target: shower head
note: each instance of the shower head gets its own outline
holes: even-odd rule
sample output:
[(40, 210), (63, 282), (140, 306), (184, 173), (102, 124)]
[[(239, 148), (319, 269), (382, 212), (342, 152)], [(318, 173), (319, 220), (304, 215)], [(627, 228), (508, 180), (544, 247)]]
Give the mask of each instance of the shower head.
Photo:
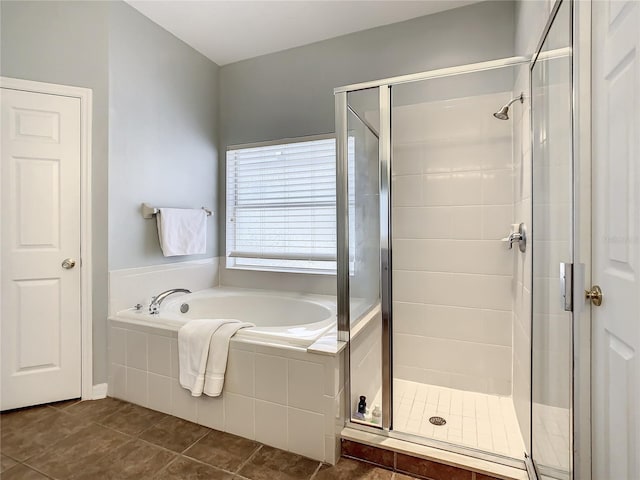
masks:
[(494, 113), (493, 114), (494, 117), (500, 120), (508, 120), (509, 118), (508, 113), (509, 107), (507, 106), (503, 106), (500, 110)]
[(507, 104), (500, 108), (497, 112), (493, 113), (494, 117), (500, 120), (508, 120), (509, 118), (508, 112), (511, 105), (518, 100), (523, 104), (524, 99), (523, 92), (518, 97), (511, 99)]

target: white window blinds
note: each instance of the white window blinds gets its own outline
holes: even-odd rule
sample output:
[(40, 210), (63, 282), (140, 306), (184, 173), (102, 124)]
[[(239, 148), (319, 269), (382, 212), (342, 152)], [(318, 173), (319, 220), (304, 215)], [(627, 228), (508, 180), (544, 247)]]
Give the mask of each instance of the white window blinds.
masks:
[(227, 223), (226, 252), (228, 268), (238, 268), (268, 270), (300, 270), (333, 273), (336, 269), (336, 181), (335, 177), (336, 149), (334, 137), (281, 144), (229, 149), (227, 153)]

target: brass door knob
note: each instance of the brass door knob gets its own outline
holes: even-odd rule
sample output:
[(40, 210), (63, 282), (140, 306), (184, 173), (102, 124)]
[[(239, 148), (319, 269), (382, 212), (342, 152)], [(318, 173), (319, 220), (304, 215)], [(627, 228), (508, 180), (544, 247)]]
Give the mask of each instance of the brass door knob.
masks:
[(71, 258), (67, 258), (62, 262), (61, 266), (66, 269), (71, 269), (76, 265), (76, 261), (75, 260)]
[(601, 306), (603, 299), (603, 293), (599, 285), (595, 285), (589, 290), (585, 290), (585, 298), (590, 300), (594, 306)]

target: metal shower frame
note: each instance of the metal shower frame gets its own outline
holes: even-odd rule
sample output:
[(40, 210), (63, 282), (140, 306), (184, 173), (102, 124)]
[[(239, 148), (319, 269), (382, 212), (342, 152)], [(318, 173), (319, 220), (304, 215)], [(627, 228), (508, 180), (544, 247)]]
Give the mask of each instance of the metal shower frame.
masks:
[[(530, 59), (523, 57), (511, 57), (459, 66), (344, 86), (334, 89), (335, 101), (337, 196), (337, 306), (338, 340), (345, 342), (345, 393), (348, 405), (345, 413), (348, 417), (346, 424), (350, 427), (440, 448), (523, 469), (523, 462), (512, 458), (471, 448), (393, 431), (393, 413), (391, 408), (393, 391), (392, 353), (392, 327), (393, 323), (392, 300), (392, 281), (391, 200), (391, 90), (393, 86), (414, 82), (493, 70), (520, 65), (529, 65)], [(380, 124), (378, 135), (379, 144), (380, 194), (380, 251), (382, 335), (382, 425), (370, 426), (351, 422), (350, 361), (350, 321), (349, 258), (348, 159), (347, 155), (348, 127), (348, 110), (353, 112), (348, 103), (348, 93), (378, 88)]]

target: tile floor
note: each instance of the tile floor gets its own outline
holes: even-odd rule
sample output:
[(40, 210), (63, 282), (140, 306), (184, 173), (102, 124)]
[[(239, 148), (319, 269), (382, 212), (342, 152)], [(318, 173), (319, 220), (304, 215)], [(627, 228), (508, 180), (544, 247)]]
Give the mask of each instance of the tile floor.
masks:
[[(520, 459), (524, 457), (524, 445), (511, 398), (472, 392), (396, 379), (394, 383), (394, 430), (450, 442)], [(429, 421), (430, 416), (439, 416), (445, 418), (447, 422), (445, 426), (434, 426)]]
[(81, 479), (154, 480), (199, 479), (222, 480), (240, 479), (265, 480), (412, 480), (410, 477), (350, 459), (343, 459), (335, 466), (324, 465), (316, 461), (223, 432), (217, 431), (170, 416), (111, 398), (101, 400), (80, 402), (70, 401), (7, 412), (0, 415), (0, 475), (3, 480)]

